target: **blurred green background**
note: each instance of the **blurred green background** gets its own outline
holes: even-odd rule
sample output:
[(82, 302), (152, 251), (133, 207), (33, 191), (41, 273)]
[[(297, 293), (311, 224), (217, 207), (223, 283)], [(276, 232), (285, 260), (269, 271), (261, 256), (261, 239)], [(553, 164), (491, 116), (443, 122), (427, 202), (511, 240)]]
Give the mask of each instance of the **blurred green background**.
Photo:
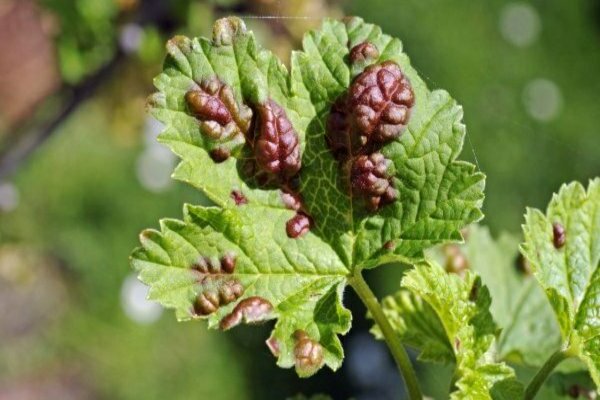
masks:
[[(0, 351), (0, 399), (281, 399), (298, 394), (328, 393), (335, 399), (381, 400), (402, 398), (401, 384), (385, 347), (370, 337), (363, 309), (351, 292), (345, 298), (355, 317), (354, 329), (343, 340), (348, 357), (339, 373), (323, 371), (309, 380), (299, 380), (291, 370), (279, 370), (263, 343), (270, 327), (241, 328), (227, 334), (209, 330), (201, 323), (177, 324), (172, 313), (144, 300), (146, 289), (133, 278), (127, 256), (136, 245), (138, 231), (156, 225), (159, 217), (180, 217), (183, 202), (204, 203), (202, 194), (169, 178), (176, 158), (154, 141), (161, 127), (144, 114), (144, 97), (152, 92), (152, 78), (160, 70), (164, 41), (173, 34), (209, 35), (213, 20), (226, 15), (307, 17), (283, 19), (245, 18), (262, 43), (285, 60), (300, 43), (302, 33), (327, 16), (359, 15), (403, 40), (406, 52), (432, 88), (446, 88), (464, 107), (468, 136), (463, 154), (488, 175), (485, 222), (495, 234), (505, 230), (518, 234), (525, 206), (543, 207), (563, 181), (585, 181), (600, 174), (600, 3), (596, 0), (475, 1), (469, 0), (261, 0), (247, 1), (225, 0), (1, 0), (0, 5)], [(443, 368), (418, 365), (427, 393), (442, 400), (446, 395), (450, 373)], [(386, 266), (367, 276), (381, 296), (395, 291), (401, 275), (399, 266)], [(538, 398), (554, 398), (549, 389)]]

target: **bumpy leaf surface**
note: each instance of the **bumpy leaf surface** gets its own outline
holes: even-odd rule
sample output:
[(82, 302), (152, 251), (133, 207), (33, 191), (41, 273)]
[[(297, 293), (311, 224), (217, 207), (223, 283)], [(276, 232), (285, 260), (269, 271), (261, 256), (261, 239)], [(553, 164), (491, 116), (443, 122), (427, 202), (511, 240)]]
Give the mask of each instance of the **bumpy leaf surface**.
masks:
[(563, 186), (552, 199), (545, 214), (535, 209), (528, 209), (524, 226), (525, 242), (521, 248), (530, 262), (535, 276), (544, 290), (558, 320), (565, 349), (571, 354), (577, 356), (586, 363), (596, 384), (600, 383), (600, 178), (590, 182), (587, 191), (579, 182)]
[[(465, 225), (480, 218), (484, 176), (467, 163), (456, 161), (465, 136), (461, 109), (444, 90), (429, 91), (410, 64), (399, 41), (381, 33), (379, 28), (354, 17), (345, 22), (326, 20), (320, 30), (306, 34), (302, 51), (292, 53), (290, 72), (269, 52), (261, 48), (240, 19), (230, 18), (216, 22), (213, 39), (176, 37), (168, 42), (164, 71), (154, 81), (159, 91), (149, 99), (150, 111), (167, 126), (158, 139), (170, 147), (182, 159), (173, 176), (200, 188), (216, 205), (212, 207), (185, 206), (183, 220), (162, 220), (160, 231), (148, 230), (141, 234), (142, 247), (134, 252), (132, 262), (142, 281), (151, 286), (150, 298), (176, 310), (179, 320), (208, 318), (210, 327), (230, 326), (229, 322), (255, 322), (276, 318), (274, 331), (267, 343), (282, 367), (296, 366), (299, 375), (308, 376), (325, 364), (334, 369), (340, 366), (344, 354), (338, 336), (349, 330), (351, 317), (340, 301), (348, 279), (357, 269), (370, 268), (391, 260), (415, 261), (422, 258), (424, 249), (434, 244), (462, 239), (459, 230)], [(353, 204), (349, 182), (327, 145), (325, 128), (332, 103), (350, 86), (351, 76), (348, 55), (352, 47), (367, 40), (379, 49), (379, 62), (390, 60), (398, 64), (414, 89), (415, 105), (403, 136), (383, 146), (380, 152), (395, 165), (394, 186), (399, 198), (375, 213)], [(229, 158), (217, 164), (209, 156), (210, 147), (199, 130), (197, 116), (190, 113), (184, 97), (203, 80), (216, 78), (233, 91), (238, 107), (250, 107), (255, 118), (263, 105), (274, 101), (284, 112), (299, 141), (302, 168), (292, 182), (302, 204), (291, 208), (282, 188), (260, 185), (244, 173), (250, 149), (232, 153)], [(310, 231), (297, 235), (286, 235), (286, 228), (296, 213), (310, 217)], [(226, 274), (216, 267), (223, 256), (235, 257), (235, 268)], [(198, 262), (209, 259), (209, 273), (199, 273)], [(211, 313), (198, 313), (198, 299)], [(246, 148), (252, 144), (252, 131), (246, 139)]]
[(401, 337), (422, 350), (421, 358), (431, 360), (455, 363), (454, 384), (456, 390), (451, 394), (451, 399), (496, 399), (507, 398), (507, 393), (521, 393), (522, 389), (515, 379), (513, 371), (505, 364), (493, 362), (490, 352), (497, 329), (489, 310), (491, 299), (487, 287), (482, 285), (480, 278), (470, 271), (466, 271), (464, 277), (446, 273), (439, 265), (432, 265), (419, 265), (407, 273), (402, 282), (402, 289), (398, 294), (384, 301), (384, 310)]
[(488, 288), (493, 299), (490, 310), (501, 331), (497, 343), (498, 357), (507, 361), (540, 367), (560, 345), (560, 333), (551, 308), (535, 279), (528, 270), (528, 266), (519, 254), (519, 239), (505, 232), (495, 241), (486, 227), (474, 225), (467, 230), (465, 245), (446, 245), (429, 252), (428, 255), (440, 262), (449, 271), (455, 271), (457, 266), (465, 266), (481, 276), (482, 281)]

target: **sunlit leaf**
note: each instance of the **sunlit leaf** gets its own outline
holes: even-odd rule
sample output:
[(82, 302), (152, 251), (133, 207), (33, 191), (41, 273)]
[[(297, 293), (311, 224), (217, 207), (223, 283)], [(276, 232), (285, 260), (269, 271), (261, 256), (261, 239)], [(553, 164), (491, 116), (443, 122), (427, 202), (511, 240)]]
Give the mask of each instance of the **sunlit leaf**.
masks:
[[(162, 220), (160, 231), (148, 230), (141, 234), (142, 247), (134, 252), (132, 262), (142, 281), (151, 286), (150, 297), (167, 307), (174, 308), (180, 320), (207, 318), (211, 327), (230, 328), (242, 322), (255, 323), (276, 318), (274, 332), (266, 342), (282, 367), (294, 366), (301, 376), (311, 375), (323, 365), (338, 369), (344, 356), (338, 336), (350, 329), (351, 314), (342, 306), (342, 295), (349, 277), (361, 269), (370, 268), (392, 260), (418, 261), (432, 244), (461, 240), (460, 228), (481, 218), (484, 178), (471, 164), (455, 160), (461, 149), (465, 133), (461, 109), (444, 90), (429, 91), (410, 64), (399, 41), (381, 33), (380, 29), (355, 17), (344, 22), (326, 20), (320, 30), (306, 34), (302, 51), (292, 53), (290, 72), (271, 53), (261, 48), (240, 19), (231, 18), (216, 21), (213, 39), (176, 37), (167, 44), (168, 53), (163, 72), (154, 80), (159, 91), (149, 98), (150, 111), (167, 126), (159, 139), (183, 159), (173, 177), (194, 185), (216, 204), (212, 207), (185, 206), (184, 220)], [(350, 48), (367, 40), (378, 46), (380, 57), (372, 62), (394, 61), (409, 79), (416, 101), (407, 127), (400, 137), (381, 146), (379, 151), (393, 163), (391, 182), (398, 194), (397, 199), (374, 212), (362, 207), (349, 192), (347, 171), (327, 146), (325, 129), (332, 104), (351, 84)], [(269, 158), (282, 153), (258, 154), (256, 149), (270, 149), (266, 134), (290, 138), (281, 141), (295, 151), (294, 142), (298, 139), (301, 160)], [(265, 121), (277, 121), (272, 131), (265, 131)], [(296, 168), (301, 161), (301, 168), (297, 177), (290, 177)], [(266, 181), (260, 179), (266, 168), (270, 168)], [(289, 162), (287, 170), (279, 166)], [(251, 111), (252, 124), (247, 123)]]

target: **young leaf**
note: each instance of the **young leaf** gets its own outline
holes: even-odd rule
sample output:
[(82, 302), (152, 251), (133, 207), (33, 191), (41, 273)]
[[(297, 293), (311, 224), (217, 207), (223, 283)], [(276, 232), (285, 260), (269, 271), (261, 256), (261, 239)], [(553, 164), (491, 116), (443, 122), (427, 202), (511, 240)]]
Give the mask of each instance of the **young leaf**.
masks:
[(544, 290), (553, 309), (559, 324), (564, 348), (568, 354), (576, 356), (586, 363), (596, 384), (600, 384), (600, 322), (598, 318), (600, 309), (600, 178), (590, 182), (587, 190), (577, 182), (562, 186), (559, 193), (553, 196), (545, 215), (540, 210), (528, 209), (524, 226), (525, 242), (522, 246), (522, 250), (529, 261), (535, 276)]
[[(406, 274), (402, 281), (403, 290), (395, 296), (396, 301), (388, 299), (384, 302), (384, 310), (396, 323), (400, 335), (414, 345), (421, 346), (421, 358), (456, 363), (454, 378), (455, 391), (451, 395), (451, 399), (500, 399), (502, 395), (507, 396), (507, 391), (521, 393), (523, 388), (515, 381), (513, 370), (504, 364), (492, 362), (489, 352), (496, 334), (497, 328), (489, 311), (491, 300), (488, 289), (481, 284), (481, 279), (471, 272), (467, 270), (463, 280), (456, 275), (446, 273), (438, 264), (417, 266)], [(420, 343), (411, 338), (421, 337)], [(410, 305), (419, 304), (420, 310)]]
[[(460, 240), (460, 228), (480, 218), (484, 176), (467, 163), (456, 161), (463, 142), (462, 110), (445, 91), (429, 91), (411, 66), (398, 40), (382, 34), (379, 28), (354, 17), (345, 22), (326, 20), (320, 30), (306, 34), (302, 51), (292, 53), (290, 72), (269, 52), (261, 48), (239, 18), (217, 20), (212, 40), (177, 37), (168, 42), (164, 71), (154, 80), (159, 92), (149, 98), (149, 110), (167, 126), (158, 139), (170, 147), (182, 159), (173, 176), (200, 188), (217, 206), (211, 207), (184, 206), (184, 220), (162, 220), (160, 232), (151, 230), (141, 233), (142, 247), (134, 252), (132, 263), (143, 281), (151, 286), (150, 297), (175, 311), (180, 320), (207, 318), (210, 326), (228, 329), (241, 322), (253, 323), (276, 318), (273, 334), (266, 342), (282, 367), (294, 366), (301, 376), (309, 376), (325, 364), (334, 369), (341, 364), (343, 352), (338, 336), (349, 330), (351, 317), (340, 301), (349, 277), (361, 269), (393, 260), (415, 261), (421, 259), (423, 250), (436, 243)], [(380, 152), (393, 164), (391, 180), (399, 196), (376, 212), (354, 203), (346, 170), (328, 148), (325, 129), (332, 104), (350, 85), (351, 68), (348, 54), (355, 44), (368, 40), (380, 50), (377, 62), (396, 62), (414, 89), (414, 106), (404, 134), (382, 146)], [(251, 109), (253, 124), (246, 123)]]
[(481, 276), (482, 281), (488, 288), (493, 299), (490, 310), (501, 331), (496, 345), (499, 358), (507, 361), (535, 366), (541, 366), (551, 354), (560, 347), (560, 333), (551, 308), (534, 277), (530, 275), (526, 261), (519, 256), (519, 239), (505, 232), (495, 241), (487, 227), (473, 225), (467, 229), (465, 245), (447, 245), (428, 253), (445, 265), (446, 270), (461, 273), (457, 268), (468, 268)]
[[(404, 343), (420, 350), (419, 360), (426, 361), (449, 363), (455, 361), (454, 349), (448, 339), (443, 325), (434, 309), (420, 297), (405, 289), (401, 289), (395, 294), (383, 299), (382, 304), (385, 314), (393, 328), (399, 335)], [(379, 339), (383, 339), (379, 326), (375, 324), (370, 331)]]

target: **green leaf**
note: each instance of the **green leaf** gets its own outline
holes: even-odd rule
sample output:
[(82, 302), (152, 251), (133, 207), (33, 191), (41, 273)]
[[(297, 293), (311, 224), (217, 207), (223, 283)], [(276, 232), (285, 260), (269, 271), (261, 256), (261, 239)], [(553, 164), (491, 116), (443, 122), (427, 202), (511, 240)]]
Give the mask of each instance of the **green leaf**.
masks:
[[(403, 343), (420, 350), (419, 359), (423, 361), (442, 362), (455, 362), (453, 347), (448, 341), (444, 327), (434, 309), (420, 297), (417, 296), (407, 289), (401, 289), (395, 294), (383, 299), (382, 304), (385, 314), (393, 328), (400, 336)], [(381, 341), (383, 337), (379, 327), (376, 323), (370, 331)]]
[(490, 307), (491, 312), (501, 331), (497, 343), (498, 357), (506, 361), (534, 366), (541, 366), (551, 354), (560, 347), (560, 333), (551, 308), (534, 277), (529, 274), (523, 259), (519, 257), (519, 238), (506, 233), (501, 234), (497, 240), (493, 239), (487, 227), (473, 225), (467, 229), (465, 245), (447, 245), (441, 249), (437, 248), (427, 254), (446, 265), (447, 270), (454, 270), (459, 262), (481, 276), (482, 281), (488, 288), (493, 300)]
[(455, 363), (454, 384), (457, 390), (452, 393), (452, 399), (500, 399), (516, 392), (521, 393), (522, 387), (515, 381), (514, 372), (506, 364), (494, 362), (491, 350), (497, 329), (489, 310), (491, 299), (488, 289), (481, 284), (481, 279), (468, 270), (463, 279), (453, 274), (449, 274), (436, 264), (430, 265), (419, 265), (407, 273), (403, 279), (401, 292), (392, 298), (387, 298), (384, 302), (384, 312), (390, 317), (401, 336), (408, 339), (407, 343), (418, 346), (423, 352), (420, 358)]
[[(200, 189), (216, 207), (185, 206), (183, 221), (163, 219), (160, 231), (148, 230), (141, 234), (142, 247), (134, 252), (132, 263), (143, 281), (151, 286), (150, 297), (175, 311), (179, 320), (208, 318), (210, 327), (228, 328), (235, 322), (255, 322), (276, 318), (274, 332), (267, 343), (283, 368), (295, 365), (300, 376), (308, 376), (324, 365), (336, 370), (344, 359), (338, 335), (350, 329), (351, 317), (340, 301), (348, 278), (358, 271), (394, 260), (419, 261), (425, 248), (437, 243), (460, 240), (460, 228), (481, 218), (484, 178), (471, 164), (456, 161), (465, 136), (461, 109), (444, 90), (429, 91), (402, 52), (401, 42), (381, 33), (379, 28), (354, 17), (345, 23), (327, 19), (320, 30), (306, 34), (302, 51), (292, 53), (290, 71), (271, 53), (261, 48), (239, 18), (228, 18), (216, 22), (213, 39), (176, 37), (167, 44), (168, 55), (162, 72), (154, 82), (159, 91), (148, 100), (150, 112), (167, 126), (159, 138), (182, 159), (173, 176)], [(394, 183), (400, 194), (399, 200), (372, 214), (352, 203), (341, 168), (326, 146), (325, 125), (332, 104), (350, 85), (350, 68), (347, 57), (352, 45), (366, 40), (374, 42), (382, 53), (379, 61), (395, 60), (412, 82), (416, 104), (404, 135), (384, 146), (382, 151), (395, 165)], [(257, 107), (269, 100), (281, 106), (297, 134), (302, 152), (302, 167), (298, 180), (304, 208), (314, 222), (309, 233), (294, 240), (286, 235), (286, 224), (296, 213), (287, 207), (281, 188), (258, 184), (243, 173), (251, 153), (242, 136), (215, 138), (207, 124), (200, 124), (185, 99), (188, 92), (215, 78), (232, 90), (236, 105), (231, 107), (236, 122), (247, 106), (257, 115)], [(214, 162), (210, 154), (219, 144), (232, 154), (222, 162)]]
[[(443, 90), (429, 91), (402, 51), (402, 42), (381, 33), (380, 28), (353, 17), (345, 24), (327, 20), (321, 30), (307, 34), (303, 42), (304, 52), (293, 54), (292, 71), (299, 70), (314, 106), (316, 119), (307, 127), (302, 192), (315, 219), (321, 221), (326, 229), (323, 233), (344, 259), (353, 259), (352, 264), (366, 268), (374, 267), (385, 262), (414, 260), (422, 257), (423, 250), (437, 243), (461, 240), (460, 228), (482, 217), (480, 209), (483, 198), (484, 175), (476, 172), (472, 164), (455, 161), (463, 146), (465, 128), (462, 122), (462, 108)], [(400, 200), (384, 208), (374, 216), (359, 207), (355, 207), (339, 183), (342, 178), (336, 162), (327, 150), (323, 132), (330, 105), (349, 87), (351, 72), (346, 60), (349, 49), (366, 40), (371, 41), (380, 51), (379, 62), (391, 60), (397, 63), (408, 77), (415, 93), (416, 103), (408, 127), (399, 139), (385, 146), (382, 151), (385, 157), (392, 160), (396, 171), (394, 182), (400, 193)]]
[(590, 182), (587, 190), (579, 183), (564, 185), (552, 199), (545, 214), (535, 209), (527, 209), (524, 228), (525, 242), (521, 248), (530, 262), (535, 276), (548, 297), (559, 324), (564, 346), (568, 354), (579, 357), (586, 363), (596, 384), (600, 384), (600, 298), (600, 215), (600, 178)]

